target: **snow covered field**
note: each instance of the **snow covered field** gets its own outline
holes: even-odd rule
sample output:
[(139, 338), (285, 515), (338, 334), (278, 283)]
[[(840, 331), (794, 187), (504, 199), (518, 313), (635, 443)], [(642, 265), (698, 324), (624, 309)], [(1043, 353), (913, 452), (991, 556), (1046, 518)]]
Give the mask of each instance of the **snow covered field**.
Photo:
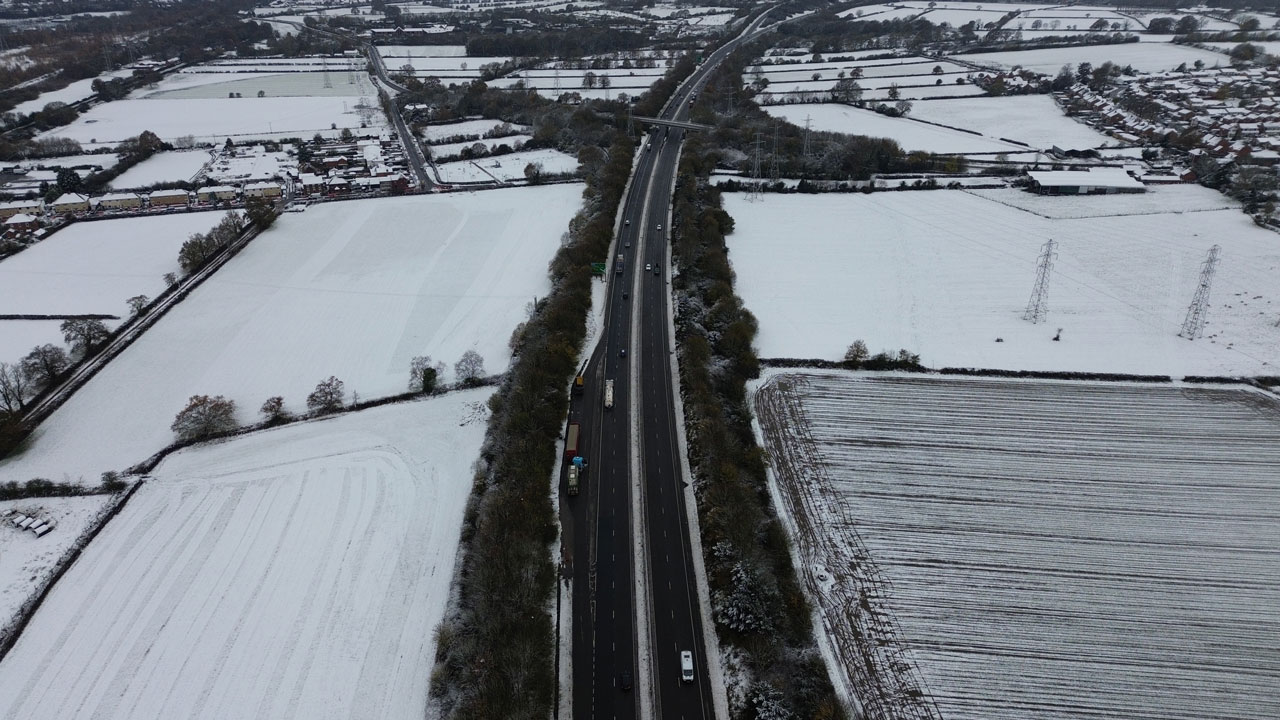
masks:
[(967, 98), (914, 104), (911, 117), (975, 131), (993, 138), (1007, 138), (1041, 149), (1048, 149), (1055, 145), (1067, 148), (1086, 148), (1099, 147), (1113, 141), (1086, 125), (1067, 117), (1050, 97), (1043, 95), (1024, 95), (1018, 96)]
[[(915, 121), (909, 118), (892, 118), (872, 111), (835, 103), (795, 105), (772, 105), (761, 108), (774, 117), (780, 117), (799, 127), (804, 127), (808, 118), (810, 127), (817, 130), (895, 139), (904, 150), (940, 153), (965, 153), (1008, 152), (1022, 150), (1020, 146), (991, 137), (985, 137)], [(918, 106), (949, 104), (957, 101), (918, 102)]]
[[(758, 346), (762, 357), (811, 357), (839, 359), (853, 339), (864, 339), (872, 350), (907, 348), (920, 354), (925, 365), (1041, 370), (1101, 371), (1174, 375), (1275, 374), (1280, 352), (1280, 250), (1272, 233), (1258, 228), (1225, 197), (1197, 186), (1160, 186), (1143, 195), (1040, 197), (1017, 190), (937, 191), (818, 196), (770, 195), (753, 204), (740, 194), (726, 195), (725, 207), (737, 223), (728, 241), (739, 294), (759, 320)], [(1215, 242), (1222, 246), (1204, 337), (1193, 342), (1177, 337), (1207, 252)], [(1040, 247), (1051, 237), (1060, 244), (1049, 288), (1047, 321), (1037, 326), (1021, 319), (1033, 286)], [(1051, 339), (1063, 327), (1060, 342)]]
[(342, 58), (259, 59), (252, 64), (227, 60), (203, 64), (169, 76), (154, 86), (133, 91), (128, 98), (96, 106), (69, 125), (49, 131), (45, 135), (72, 138), (87, 146), (114, 144), (148, 129), (168, 141), (189, 135), (200, 141), (219, 142), (229, 138), (275, 138), (291, 136), (335, 135), (343, 128), (385, 128), (386, 122), (378, 102), (376, 89), (364, 68)]
[[(428, 143), (434, 143), (460, 136), (481, 136), (502, 125), (509, 125), (503, 121), (491, 119), (476, 119), (453, 123), (428, 125), (424, 126), (424, 137)], [(514, 129), (523, 130), (530, 129), (526, 126), (512, 125)]]
[(174, 75), (158, 86), (156, 90), (134, 96), (149, 99), (229, 99), (230, 93), (238, 93), (240, 100), (257, 99), (259, 91), (266, 97), (317, 97), (376, 98), (377, 91), (369, 75), (362, 70), (355, 72), (336, 70), (329, 73), (327, 87), (323, 71), (266, 73), (246, 72), (211, 72)]
[(1280, 716), (1280, 667), (1275, 650), (1280, 644), (1279, 516), (1280, 401), (1251, 389), (778, 372), (753, 397), (771, 467), (775, 499), (794, 540), (795, 564), (822, 620), (828, 662), (848, 691), (876, 708), (876, 696), (893, 698), (886, 706), (914, 703), (920, 714), (882, 712), (879, 716), (985, 720), (1198, 720), (1206, 717), (1266, 720)]
[(131, 168), (111, 182), (111, 188), (118, 189), (143, 188), (159, 183), (181, 181), (190, 181), (210, 160), (210, 152), (203, 150), (162, 152)]
[(125, 99), (96, 106), (69, 125), (49, 131), (46, 135), (71, 138), (87, 146), (113, 145), (149, 129), (168, 142), (190, 134), (198, 141), (296, 136), (310, 137), (318, 132), (327, 136), (338, 134), (330, 127), (359, 129), (363, 123), (371, 127), (384, 127), (386, 123), (375, 96), (368, 98), (369, 112), (361, 112), (357, 106), (359, 98), (347, 96), (313, 97), (258, 97), (228, 98), (154, 99)]
[(164, 289), (163, 274), (179, 271), (178, 252), (182, 244), (192, 233), (208, 231), (225, 217), (226, 212), (212, 211), (74, 223), (27, 249), (0, 262), (0, 314), (109, 314), (124, 317), (129, 314), (127, 298), (141, 294), (155, 296)]
[(484, 431), (489, 387), (272, 430), (184, 452), (167, 459), (61, 580), (0, 667), (0, 717), (44, 716), (130, 719), (369, 717), (414, 720), (423, 717), (434, 652), (433, 634), (448, 597), (463, 510)]
[(171, 420), (193, 394), (226, 395), (237, 402), (240, 422), (256, 422), (258, 408), (269, 396), (282, 395), (290, 412), (305, 412), (305, 397), (322, 380), (334, 374), (364, 400), (406, 391), (409, 365), (414, 356), (428, 355), (448, 365), (443, 381), (453, 381), (452, 366), (466, 350), (475, 349), (484, 359), (486, 373), (500, 373), (508, 367), (510, 333), (525, 317), (525, 305), (548, 292), (546, 267), (580, 201), (580, 183), (469, 194), (461, 193), (327, 203), (286, 214), (99, 373), (35, 431), (24, 453), (0, 462), (0, 481), (33, 477), (97, 479), (103, 470), (129, 468), (172, 442)]
[(554, 149), (535, 149), (494, 157), (488, 157), (470, 161), (458, 161), (439, 164), (437, 168), (444, 182), (503, 182), (514, 181), (523, 182), (525, 178), (524, 169), (530, 164), (540, 164), (545, 174), (558, 174), (575, 172), (578, 165), (577, 159), (572, 156)]
[(37, 346), (46, 344), (65, 345), (64, 336), (60, 330), (61, 320), (0, 320), (0, 362), (12, 363), (19, 360)]
[(93, 96), (92, 84), (94, 80), (99, 79), (107, 80), (115, 78), (126, 78), (132, 75), (132, 70), (119, 70), (105, 73), (98, 77), (76, 80), (61, 89), (43, 93), (35, 99), (23, 102), (14, 107), (13, 112), (20, 114), (28, 114), (42, 111), (47, 104), (54, 102), (60, 102), (68, 104), (83, 100)]
[(1202, 60), (1207, 67), (1229, 65), (1229, 59), (1221, 54), (1186, 46), (1163, 43), (1129, 43), (1110, 45), (1080, 46), (1021, 51), (966, 54), (962, 59), (971, 62), (1008, 68), (1017, 65), (1030, 70), (1054, 76), (1065, 64), (1075, 69), (1081, 62), (1089, 62), (1095, 67), (1109, 61), (1121, 67), (1128, 65), (1141, 72), (1156, 72), (1173, 70), (1182, 63), (1192, 66), (1196, 60)]
[[(60, 558), (107, 508), (112, 495), (91, 495), (87, 496), (61, 497), (0, 501), (0, 637), (6, 636), (20, 609), (49, 582)], [(9, 510), (56, 523), (55, 529), (39, 538), (31, 531), (12, 526)]]
[(478, 144), (485, 146), (491, 151), (496, 147), (505, 145), (514, 150), (518, 150), (532, 137), (528, 135), (513, 135), (499, 138), (487, 138), (455, 143), (430, 145), (430, 151), (434, 159), (445, 159), (458, 156), (465, 149), (470, 148)]

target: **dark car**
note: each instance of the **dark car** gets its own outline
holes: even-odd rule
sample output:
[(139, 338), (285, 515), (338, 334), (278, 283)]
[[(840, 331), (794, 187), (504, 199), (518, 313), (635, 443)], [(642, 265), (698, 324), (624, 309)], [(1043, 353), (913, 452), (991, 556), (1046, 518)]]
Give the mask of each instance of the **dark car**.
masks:
[(631, 672), (628, 670), (623, 670), (620, 675), (619, 686), (623, 691), (630, 691), (633, 685)]

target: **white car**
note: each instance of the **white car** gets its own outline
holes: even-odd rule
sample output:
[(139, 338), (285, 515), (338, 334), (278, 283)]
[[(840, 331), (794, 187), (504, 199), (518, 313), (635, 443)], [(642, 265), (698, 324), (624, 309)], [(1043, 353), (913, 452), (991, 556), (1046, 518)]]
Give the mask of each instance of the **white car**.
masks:
[(652, 264), (647, 263), (645, 267), (645, 271), (648, 272), (652, 270)]

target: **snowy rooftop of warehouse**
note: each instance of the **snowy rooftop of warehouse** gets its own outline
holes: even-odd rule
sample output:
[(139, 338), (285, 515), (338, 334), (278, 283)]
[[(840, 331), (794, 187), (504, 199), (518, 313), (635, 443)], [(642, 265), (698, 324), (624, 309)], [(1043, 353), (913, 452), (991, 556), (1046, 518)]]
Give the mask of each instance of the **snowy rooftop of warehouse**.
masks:
[(1039, 185), (1052, 187), (1069, 186), (1082, 186), (1136, 189), (1144, 188), (1141, 182), (1133, 178), (1120, 168), (1089, 168), (1085, 170), (1038, 171), (1029, 171), (1028, 175)]

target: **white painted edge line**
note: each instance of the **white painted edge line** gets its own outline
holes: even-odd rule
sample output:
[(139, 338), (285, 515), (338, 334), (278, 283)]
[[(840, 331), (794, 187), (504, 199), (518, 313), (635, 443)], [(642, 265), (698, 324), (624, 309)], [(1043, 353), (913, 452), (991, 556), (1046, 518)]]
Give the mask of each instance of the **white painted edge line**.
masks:
[[(690, 466), (679, 371), (678, 353), (672, 352), (669, 356), (670, 371), (672, 379), (674, 409), (679, 460), (682, 474), (688, 480), (684, 489), (686, 516), (700, 612), (705, 641), (704, 658), (709, 673), (716, 719), (725, 720), (729, 718), (727, 691), (716, 628), (711, 615), (710, 595), (701, 540), (696, 494), (694, 490), (694, 477)], [(673, 274), (669, 261), (667, 271), (669, 287), (667, 294), (666, 315), (673, 351), (676, 341), (674, 318)], [(673, 189), (679, 170), (678, 162), (673, 177)], [(669, 208), (667, 228), (671, 228), (671, 213)], [(684, 150), (682, 140), (680, 154)]]
[[(629, 355), (628, 366), (631, 409), (630, 445), (631, 455), (631, 474), (633, 575), (635, 583), (635, 631), (638, 665), (635, 677), (638, 684), (641, 708), (639, 718), (653, 718), (655, 704), (649, 622), (652, 611), (652, 600), (648, 582), (647, 549), (649, 545), (648, 528), (644, 513), (647, 502), (641, 477), (641, 403), (638, 398), (639, 376), (636, 352)], [(643, 200), (638, 237), (633, 257), (642, 258), (647, 236), (649, 206), (653, 189), (651, 183)], [(630, 333), (633, 343), (639, 338), (640, 313), (631, 305), (629, 315), (631, 324)], [(644, 275), (639, 269), (637, 260), (630, 292), (633, 298), (639, 298)]]

